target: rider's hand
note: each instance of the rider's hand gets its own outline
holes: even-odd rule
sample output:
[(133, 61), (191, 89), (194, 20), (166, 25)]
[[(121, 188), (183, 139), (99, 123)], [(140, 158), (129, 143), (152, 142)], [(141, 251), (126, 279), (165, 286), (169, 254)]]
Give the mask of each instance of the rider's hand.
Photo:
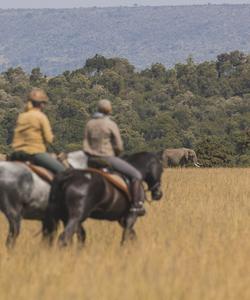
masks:
[(62, 152), (57, 155), (57, 159), (62, 162), (64, 162), (67, 158), (67, 154), (63, 152)]

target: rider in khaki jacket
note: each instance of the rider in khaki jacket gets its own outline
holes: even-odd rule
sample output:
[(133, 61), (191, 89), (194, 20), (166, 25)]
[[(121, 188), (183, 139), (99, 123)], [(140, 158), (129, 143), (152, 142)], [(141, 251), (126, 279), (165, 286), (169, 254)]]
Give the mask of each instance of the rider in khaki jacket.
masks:
[(92, 155), (101, 156), (118, 156), (123, 150), (123, 143), (121, 138), (119, 129), (115, 122), (113, 121), (107, 116), (100, 113), (96, 113), (93, 119), (88, 122), (85, 129), (84, 150), (88, 153)]
[(135, 213), (139, 216), (143, 216), (145, 214), (145, 210), (143, 206), (144, 197), (144, 193), (142, 193), (142, 176), (139, 171), (127, 162), (118, 157), (123, 150), (123, 143), (121, 138), (119, 129), (115, 122), (110, 119), (109, 115), (112, 111), (112, 106), (109, 100), (103, 99), (98, 102), (98, 112), (94, 114), (92, 119), (87, 124), (85, 129), (83, 147), (84, 152), (93, 157), (100, 157), (108, 163), (115, 170), (125, 175), (130, 179), (131, 193), (133, 203), (130, 211)]
[(17, 121), (12, 144), (12, 147), (14, 151), (11, 156), (11, 160), (28, 160), (35, 164), (46, 168), (55, 173), (61, 172), (65, 169), (63, 165), (49, 155), (46, 148), (47, 144), (52, 144), (54, 138), (49, 121), (47, 117), (42, 111), (48, 101), (48, 97), (45, 92), (41, 89), (37, 88), (33, 88), (28, 97), (28, 102), (27, 107), (25, 112), (19, 114)]

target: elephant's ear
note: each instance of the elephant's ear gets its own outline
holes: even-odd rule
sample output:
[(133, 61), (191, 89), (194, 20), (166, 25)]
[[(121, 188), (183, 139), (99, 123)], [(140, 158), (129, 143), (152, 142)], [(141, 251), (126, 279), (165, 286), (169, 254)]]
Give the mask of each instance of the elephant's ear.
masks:
[(184, 151), (184, 156), (187, 161), (189, 157), (189, 151), (187, 150)]
[(189, 148), (188, 153), (190, 157), (195, 157), (196, 155), (194, 150), (190, 149)]

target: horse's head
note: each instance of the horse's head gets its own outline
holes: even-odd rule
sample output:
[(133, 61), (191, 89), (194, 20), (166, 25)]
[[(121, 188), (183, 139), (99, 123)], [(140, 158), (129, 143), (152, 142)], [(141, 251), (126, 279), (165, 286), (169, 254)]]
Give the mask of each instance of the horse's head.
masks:
[(160, 162), (157, 158), (153, 159), (152, 160), (148, 166), (147, 174), (145, 178), (145, 180), (148, 186), (148, 189), (151, 193), (152, 199), (157, 201), (161, 199), (163, 195), (163, 193), (161, 187), (161, 178), (163, 170), (162, 164)]
[(156, 201), (160, 200), (162, 198), (163, 194), (162, 190), (161, 189), (161, 185), (160, 183), (156, 183), (154, 186), (150, 187), (149, 186), (149, 190), (151, 193), (152, 199)]

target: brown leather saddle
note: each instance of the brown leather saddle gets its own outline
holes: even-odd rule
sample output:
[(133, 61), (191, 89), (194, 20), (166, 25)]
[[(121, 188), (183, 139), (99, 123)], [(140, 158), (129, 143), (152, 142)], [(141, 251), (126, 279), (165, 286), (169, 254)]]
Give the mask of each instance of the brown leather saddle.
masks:
[(35, 165), (29, 162), (24, 162), (25, 165), (37, 175), (42, 179), (48, 183), (51, 184), (55, 176), (52, 172), (47, 169), (46, 168)]
[(115, 187), (124, 193), (129, 200), (131, 199), (131, 195), (129, 189), (129, 187), (125, 179), (118, 174), (108, 172), (101, 169), (91, 168), (90, 167), (82, 171), (84, 172), (93, 173), (101, 175), (103, 177), (110, 183)]
[(108, 181), (115, 187), (124, 193), (129, 200), (131, 200), (131, 196), (129, 188), (129, 184), (123, 176), (112, 169), (112, 167), (106, 160), (101, 157), (99, 157), (88, 155), (88, 167), (85, 171), (98, 174), (105, 178)]

